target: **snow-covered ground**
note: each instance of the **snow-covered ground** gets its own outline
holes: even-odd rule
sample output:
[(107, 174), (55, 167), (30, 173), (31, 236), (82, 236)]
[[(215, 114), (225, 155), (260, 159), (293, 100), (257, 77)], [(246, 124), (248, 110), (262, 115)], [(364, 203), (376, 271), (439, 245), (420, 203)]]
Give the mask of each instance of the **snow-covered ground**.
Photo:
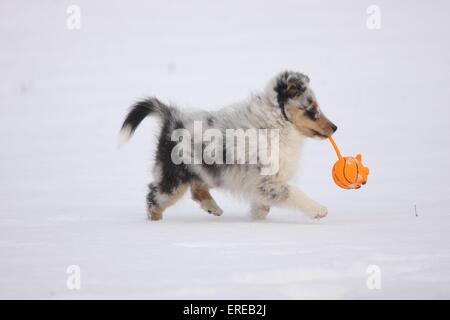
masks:
[[(229, 298), (287, 299), (316, 298), (450, 298), (450, 142), (450, 26), (448, 1), (198, 1), (0, 1), (0, 298), (78, 299), (85, 298), (199, 298), (206, 299)], [(286, 67), (308, 73), (325, 113), (340, 127), (335, 137), (344, 154), (362, 152), (371, 172), (368, 184), (356, 192), (337, 189), (329, 173), (336, 156), (328, 142), (308, 141), (301, 169), (294, 182), (329, 208), (329, 216), (322, 221), (311, 221), (294, 211), (273, 209), (266, 222), (254, 222), (248, 217), (246, 205), (217, 190), (212, 192), (225, 212), (221, 218), (207, 215), (187, 197), (166, 212), (163, 222), (146, 221), (144, 201), (156, 141), (157, 123), (147, 119), (127, 146), (119, 150), (116, 146), (118, 130), (129, 105), (137, 98), (151, 94), (186, 108), (216, 108), (234, 102), (263, 87), (273, 75)], [(81, 7), (81, 30), (66, 29), (67, 8), (71, 3)], [(381, 30), (368, 30), (366, 7), (375, 3), (381, 10)], [(72, 264), (81, 267), (81, 290), (68, 290), (66, 268)], [(381, 288), (371, 290), (365, 285), (373, 270), (381, 270)]]

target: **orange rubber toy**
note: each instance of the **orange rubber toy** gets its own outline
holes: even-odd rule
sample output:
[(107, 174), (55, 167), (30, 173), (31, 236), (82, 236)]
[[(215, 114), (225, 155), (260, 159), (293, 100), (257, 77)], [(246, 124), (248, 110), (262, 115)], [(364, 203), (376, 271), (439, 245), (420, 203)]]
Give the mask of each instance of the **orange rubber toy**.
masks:
[(355, 157), (342, 157), (342, 156), (336, 144), (330, 135), (329, 139), (338, 157), (338, 161), (334, 165), (332, 169), (332, 176), (335, 183), (340, 187), (346, 189), (359, 189), (362, 185), (366, 184), (369, 172), (369, 168), (364, 166), (362, 163), (362, 157), (360, 153)]

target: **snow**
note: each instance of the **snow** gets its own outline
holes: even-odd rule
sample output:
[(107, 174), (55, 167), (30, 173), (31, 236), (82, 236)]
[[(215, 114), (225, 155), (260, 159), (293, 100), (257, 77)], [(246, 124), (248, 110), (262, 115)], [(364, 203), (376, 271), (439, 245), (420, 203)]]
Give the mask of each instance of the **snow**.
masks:
[[(174, 1), (166, 2), (46, 1), (32, 2), (8, 0), (0, 5), (0, 298), (73, 299), (117, 298), (184, 299), (235, 299), (450, 298), (450, 173), (446, 166), (450, 161), (449, 89), (450, 66), (450, 22), (447, 17), (450, 5), (447, 1), (376, 1), (381, 10), (381, 30), (367, 30), (366, 23), (368, 2), (354, 1), (246, 1)], [(150, 94), (187, 108), (214, 109), (246, 97), (250, 92), (260, 90), (273, 75), (286, 67), (308, 73), (325, 114), (340, 127), (335, 138), (343, 154), (363, 153), (363, 161), (371, 168), (368, 184), (358, 191), (340, 190), (333, 184), (330, 171), (336, 157), (330, 143), (309, 140), (300, 170), (293, 182), (330, 209), (328, 218), (313, 222), (297, 212), (273, 208), (267, 220), (256, 223), (249, 218), (247, 205), (215, 189), (212, 194), (225, 212), (220, 218), (208, 215), (186, 196), (166, 213), (162, 222), (146, 221), (144, 201), (155, 145), (156, 121), (147, 119), (126, 146), (117, 150), (118, 131), (128, 106), (136, 99)], [(81, 30), (66, 29), (66, 9), (71, 3), (81, 7)], [(69, 265), (81, 266), (81, 290), (69, 290), (66, 285)], [(379, 266), (381, 289), (370, 289), (366, 284), (371, 266)]]

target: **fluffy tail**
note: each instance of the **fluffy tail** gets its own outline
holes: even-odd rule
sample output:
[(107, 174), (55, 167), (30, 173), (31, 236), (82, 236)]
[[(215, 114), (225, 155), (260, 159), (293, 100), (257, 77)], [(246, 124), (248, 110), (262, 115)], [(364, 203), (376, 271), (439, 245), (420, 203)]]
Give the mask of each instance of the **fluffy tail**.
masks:
[(120, 130), (119, 147), (127, 142), (132, 136), (134, 132), (138, 126), (144, 118), (150, 115), (159, 115), (162, 119), (166, 119), (171, 116), (172, 108), (164, 104), (157, 99), (153, 97), (138, 102), (131, 107), (129, 112)]

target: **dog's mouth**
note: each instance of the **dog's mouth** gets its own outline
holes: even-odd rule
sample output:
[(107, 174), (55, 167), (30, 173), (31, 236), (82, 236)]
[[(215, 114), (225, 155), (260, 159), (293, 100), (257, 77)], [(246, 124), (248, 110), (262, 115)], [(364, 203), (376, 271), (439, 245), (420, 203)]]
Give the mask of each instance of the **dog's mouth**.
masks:
[(329, 135), (325, 135), (313, 129), (311, 129), (312, 132), (314, 137), (316, 137), (322, 139), (326, 139), (330, 136)]

